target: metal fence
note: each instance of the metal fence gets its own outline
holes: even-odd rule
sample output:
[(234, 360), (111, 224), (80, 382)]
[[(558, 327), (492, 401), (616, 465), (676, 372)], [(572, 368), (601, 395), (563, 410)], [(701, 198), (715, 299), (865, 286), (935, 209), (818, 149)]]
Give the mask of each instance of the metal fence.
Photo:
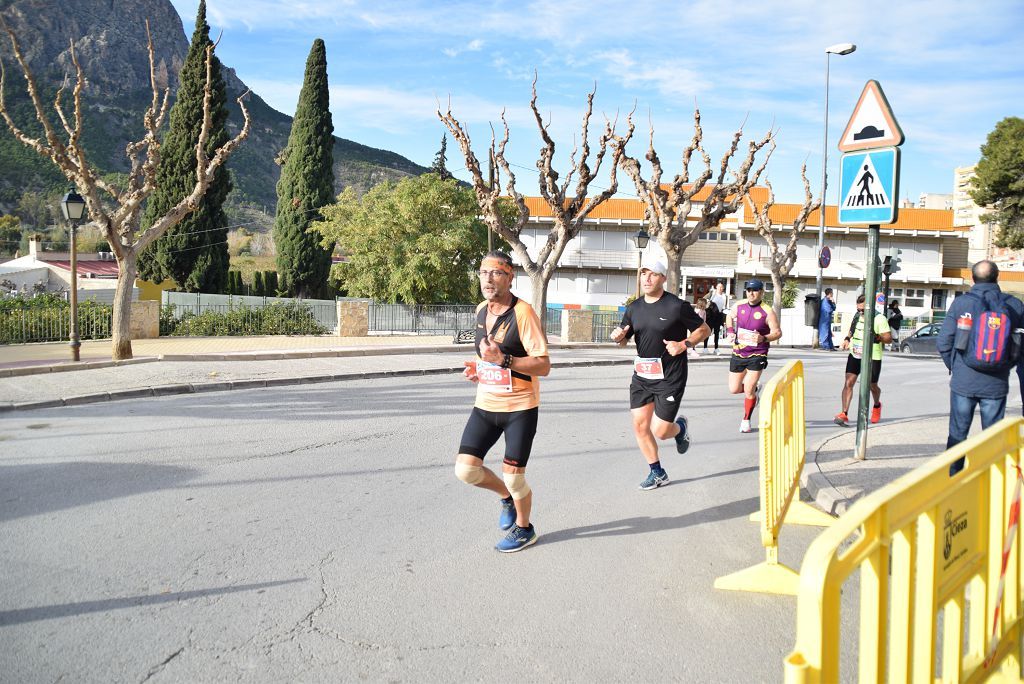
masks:
[[(161, 295), (161, 334), (169, 334), (164, 331), (168, 319), (180, 320), (188, 315), (197, 316), (205, 312), (224, 314), (231, 312), (247, 312), (236, 316), (242, 322), (247, 316), (250, 325), (256, 322), (256, 317), (264, 315), (258, 311), (277, 304), (282, 305), (301, 304), (327, 333), (337, 330), (337, 307), (334, 300), (307, 299), (303, 300), (288, 298), (176, 292), (164, 291)], [(295, 311), (289, 315), (295, 320), (301, 317), (304, 321), (306, 316), (299, 311)], [(226, 332), (221, 334), (246, 334), (243, 332)], [(262, 334), (290, 334), (286, 332)], [(238, 322), (235, 327), (244, 323)]]
[[(0, 309), (0, 344), (13, 344), (55, 341), (65, 341), (70, 339), (70, 307), (51, 306), (43, 308), (27, 307)], [(112, 308), (105, 305), (96, 305), (84, 306), (80, 305), (78, 309), (78, 325), (80, 340), (110, 338), (112, 325)]]
[(608, 342), (612, 331), (622, 321), (623, 313), (619, 311), (596, 311), (593, 313), (592, 334), (592, 341), (597, 342)]
[(453, 334), (460, 330), (471, 329), (475, 326), (476, 305), (417, 305), (391, 304), (371, 302), (369, 306), (369, 335), (432, 335)]
[(562, 309), (558, 308), (547, 308), (545, 313), (544, 324), (545, 333), (548, 335), (561, 336)]

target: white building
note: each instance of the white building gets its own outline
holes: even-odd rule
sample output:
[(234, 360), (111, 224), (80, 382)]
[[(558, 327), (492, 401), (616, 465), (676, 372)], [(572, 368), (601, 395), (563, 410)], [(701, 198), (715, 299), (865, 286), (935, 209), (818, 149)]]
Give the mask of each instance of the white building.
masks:
[[(70, 254), (65, 252), (47, 252), (42, 250), (36, 238), (29, 238), (29, 254), (0, 264), (0, 282), (7, 281), (16, 291), (31, 292), (35, 287), (51, 292), (65, 292), (71, 288)], [(112, 302), (118, 274), (118, 265), (112, 253), (79, 253), (76, 259), (78, 294), (80, 300), (94, 299), (103, 302)], [(133, 291), (133, 300), (138, 298), (138, 289)]]

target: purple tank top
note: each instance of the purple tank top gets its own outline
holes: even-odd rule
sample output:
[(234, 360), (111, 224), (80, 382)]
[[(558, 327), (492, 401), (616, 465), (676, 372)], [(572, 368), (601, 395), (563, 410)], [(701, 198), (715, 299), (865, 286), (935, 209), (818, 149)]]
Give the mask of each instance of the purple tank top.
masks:
[(770, 333), (767, 312), (761, 305), (751, 306), (746, 303), (736, 305), (736, 314), (734, 324), (738, 340), (734, 346), (734, 355), (745, 358), (757, 355), (767, 356), (770, 344), (764, 340), (757, 344), (741, 346), (741, 329), (754, 331), (765, 337)]

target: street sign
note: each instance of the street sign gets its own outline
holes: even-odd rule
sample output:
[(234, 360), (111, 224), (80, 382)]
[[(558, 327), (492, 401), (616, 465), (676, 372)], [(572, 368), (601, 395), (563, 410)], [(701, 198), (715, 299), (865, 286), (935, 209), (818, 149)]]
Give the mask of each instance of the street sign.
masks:
[(841, 161), (840, 176), (840, 195), (838, 221), (840, 225), (890, 224), (896, 221), (899, 171), (899, 150), (895, 147), (876, 150), (866, 150), (844, 154)]
[(819, 266), (824, 269), (830, 265), (831, 258), (831, 254), (829, 246), (823, 246), (819, 255)]
[(866, 84), (858, 102), (844, 132), (839, 140), (838, 147), (842, 152), (902, 145), (904, 139), (904, 135), (894, 116), (880, 85), (877, 81), (871, 80)]
[(878, 292), (875, 299), (876, 309), (882, 312), (886, 311), (885, 310), (886, 304), (886, 296), (884, 292)]

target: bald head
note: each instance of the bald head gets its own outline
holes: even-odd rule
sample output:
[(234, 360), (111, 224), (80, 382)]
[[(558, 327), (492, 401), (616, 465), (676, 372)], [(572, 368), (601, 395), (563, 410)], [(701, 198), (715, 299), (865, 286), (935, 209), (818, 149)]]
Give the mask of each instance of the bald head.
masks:
[(999, 270), (995, 263), (989, 260), (983, 260), (974, 264), (972, 268), (972, 278), (975, 283), (996, 283), (998, 280)]

